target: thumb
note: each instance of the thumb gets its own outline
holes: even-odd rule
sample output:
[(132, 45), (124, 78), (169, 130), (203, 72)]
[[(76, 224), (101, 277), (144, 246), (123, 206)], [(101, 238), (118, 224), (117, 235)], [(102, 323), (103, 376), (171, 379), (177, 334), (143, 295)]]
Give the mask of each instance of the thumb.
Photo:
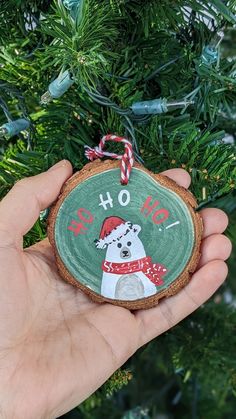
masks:
[(0, 204), (0, 230), (6, 232), (17, 241), (20, 238), (32, 227), (38, 218), (41, 210), (45, 209), (55, 201), (60, 192), (62, 185), (72, 174), (72, 167), (69, 161), (65, 160), (62, 160), (45, 172), (32, 177), (25, 178), (16, 183)]

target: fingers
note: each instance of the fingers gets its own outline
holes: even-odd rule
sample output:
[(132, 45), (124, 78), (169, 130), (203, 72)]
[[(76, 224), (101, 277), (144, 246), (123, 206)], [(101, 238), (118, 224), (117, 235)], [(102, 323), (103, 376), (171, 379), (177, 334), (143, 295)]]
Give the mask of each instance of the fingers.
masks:
[(12, 189), (0, 203), (0, 223), (4, 230), (15, 237), (23, 236), (33, 225), (39, 216), (40, 211), (48, 207), (57, 197), (63, 184), (72, 174), (72, 168), (69, 161), (63, 160), (51, 168), (46, 172), (40, 174), (33, 177), (26, 178), (16, 183)]
[[(187, 286), (180, 291), (177, 295), (163, 300), (154, 308), (147, 310), (138, 310), (135, 315), (140, 325), (140, 346), (164, 332), (175, 325), (195, 310), (208, 299), (218, 288), (226, 278), (228, 270), (227, 265), (222, 261), (227, 259), (231, 252), (231, 243), (225, 236), (221, 235), (226, 228), (228, 223), (228, 219), (225, 213), (218, 209), (208, 208), (200, 212), (203, 220), (204, 228), (202, 248), (202, 255), (199, 266), (200, 268), (195, 273)], [(172, 169), (161, 173), (171, 178), (183, 187), (188, 188), (191, 182), (190, 176), (184, 169)]]
[(186, 171), (183, 169), (178, 168), (176, 169), (170, 169), (163, 172), (160, 174), (167, 176), (172, 179), (181, 186), (182, 186), (187, 189), (190, 186), (191, 182), (191, 178), (187, 171)]
[(206, 264), (195, 273), (187, 286), (174, 296), (163, 300), (154, 308), (147, 310), (140, 310), (135, 314), (140, 324), (140, 345), (143, 345), (149, 341), (175, 325), (195, 310), (207, 300), (208, 300), (223, 282), (225, 280), (228, 271), (227, 266), (222, 260), (215, 260)]
[(199, 263), (198, 268), (213, 260), (217, 259), (224, 260), (228, 259), (230, 255), (232, 250), (232, 246), (231, 242), (226, 236), (218, 234), (215, 234), (210, 236), (203, 240), (201, 247), (201, 257)]
[(214, 208), (207, 208), (200, 211), (204, 226), (203, 238), (210, 236), (211, 234), (215, 234), (217, 233), (219, 234), (224, 232), (227, 227), (228, 223), (228, 218), (227, 216), (222, 210)]
[(232, 250), (232, 246), (230, 240), (226, 237), (222, 235), (216, 233), (223, 233), (226, 228), (228, 224), (228, 218), (226, 214), (221, 210), (213, 208), (206, 208), (200, 212), (203, 221), (204, 227), (203, 236), (204, 240), (202, 241), (201, 250), (202, 255), (199, 262), (198, 268), (211, 261), (217, 259), (225, 260), (229, 257)]

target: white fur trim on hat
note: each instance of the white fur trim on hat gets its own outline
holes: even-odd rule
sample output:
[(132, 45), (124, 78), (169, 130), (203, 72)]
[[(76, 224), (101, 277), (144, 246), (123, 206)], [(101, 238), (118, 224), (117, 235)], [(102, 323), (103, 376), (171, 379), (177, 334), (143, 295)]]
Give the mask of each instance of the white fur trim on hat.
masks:
[(108, 245), (124, 236), (130, 231), (132, 230), (132, 228), (133, 224), (129, 221), (119, 225), (115, 228), (103, 239), (96, 240), (96, 247), (99, 249), (103, 249)]

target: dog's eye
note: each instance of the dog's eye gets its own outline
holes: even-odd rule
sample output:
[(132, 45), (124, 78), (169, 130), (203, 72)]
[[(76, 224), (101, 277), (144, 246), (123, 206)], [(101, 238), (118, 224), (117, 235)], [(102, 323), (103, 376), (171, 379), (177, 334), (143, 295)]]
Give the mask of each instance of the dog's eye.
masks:
[(127, 246), (131, 246), (132, 243), (129, 241), (127, 242)]
[(122, 246), (121, 242), (120, 244), (119, 242), (117, 245), (118, 248), (121, 248)]

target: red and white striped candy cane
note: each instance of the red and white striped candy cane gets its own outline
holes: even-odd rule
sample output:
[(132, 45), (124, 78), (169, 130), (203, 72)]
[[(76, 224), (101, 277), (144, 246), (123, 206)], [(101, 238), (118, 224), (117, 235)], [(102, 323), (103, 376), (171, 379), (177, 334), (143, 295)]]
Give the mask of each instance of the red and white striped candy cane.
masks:
[[(119, 137), (115, 135), (110, 134), (102, 137), (102, 138), (98, 146), (94, 148), (88, 147), (90, 146), (85, 146), (86, 150), (85, 151), (85, 155), (88, 159), (92, 161), (98, 158), (101, 158), (105, 156), (116, 159), (121, 160), (121, 184), (127, 184), (129, 180), (130, 175), (134, 162), (134, 158), (132, 144), (127, 139), (123, 137)], [(125, 151), (123, 155), (117, 155), (119, 154), (103, 151), (106, 141), (122, 142), (125, 146)]]

